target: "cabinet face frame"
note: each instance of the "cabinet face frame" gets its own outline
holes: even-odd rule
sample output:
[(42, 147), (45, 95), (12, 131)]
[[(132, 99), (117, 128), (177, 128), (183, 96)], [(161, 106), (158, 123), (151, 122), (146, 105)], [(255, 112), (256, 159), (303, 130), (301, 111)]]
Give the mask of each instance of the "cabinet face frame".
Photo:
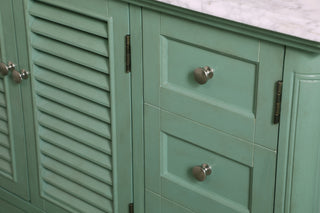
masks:
[(133, 159), (133, 177), (134, 175), (133, 184), (134, 188), (133, 192), (134, 202), (134, 212), (145, 212), (145, 197), (144, 186), (145, 182), (144, 173), (144, 166), (145, 162), (144, 155), (144, 108), (143, 85), (143, 55), (142, 42), (143, 38), (142, 27), (142, 8), (134, 5), (130, 5), (130, 24), (131, 46), (131, 70), (132, 70), (131, 74), (132, 108), (132, 114), (133, 136), (132, 140), (133, 146), (132, 145)]

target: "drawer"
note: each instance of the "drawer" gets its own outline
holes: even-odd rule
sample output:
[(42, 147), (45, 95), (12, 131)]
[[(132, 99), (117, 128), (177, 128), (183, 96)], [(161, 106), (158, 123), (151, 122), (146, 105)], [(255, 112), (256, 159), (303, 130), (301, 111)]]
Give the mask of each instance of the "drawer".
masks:
[[(282, 79), (283, 47), (210, 26), (195, 23), (166, 15), (153, 13), (144, 23), (144, 50), (145, 102), (180, 115), (253, 143), (258, 143), (264, 146), (276, 149), (277, 126), (273, 124), (274, 88), (275, 82)], [(213, 77), (204, 84), (199, 84), (194, 77), (194, 69), (210, 66), (214, 71)]]
[[(274, 180), (275, 173), (276, 153), (267, 149), (254, 145), (242, 140), (194, 122), (190, 119), (184, 118), (169, 112), (164, 111), (149, 105), (145, 105), (146, 147), (146, 173), (146, 190), (166, 199), (176, 203), (194, 212), (205, 213), (217, 212), (221, 213), (232, 212), (272, 213), (273, 208)], [(193, 173), (193, 167), (199, 169), (200, 165), (206, 163), (211, 167), (212, 172), (205, 180), (199, 181)], [(165, 208), (163, 202), (158, 202), (161, 208)], [(158, 203), (151, 200), (150, 203)]]

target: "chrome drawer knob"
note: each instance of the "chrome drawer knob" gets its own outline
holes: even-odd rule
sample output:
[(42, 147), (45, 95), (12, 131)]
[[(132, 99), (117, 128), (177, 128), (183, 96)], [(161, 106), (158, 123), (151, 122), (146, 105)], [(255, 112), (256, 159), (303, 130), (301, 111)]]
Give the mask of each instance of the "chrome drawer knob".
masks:
[(23, 69), (23, 70), (20, 71), (22, 72), (19, 72), (15, 70), (12, 71), (12, 76), (13, 80), (17, 83), (22, 83), (20, 82), (24, 79), (27, 79), (29, 76), (29, 72)]
[(2, 76), (6, 76), (10, 70), (14, 70), (15, 68), (15, 64), (11, 63), (13, 62), (8, 62), (8, 65), (7, 65), (4, 63), (0, 63), (0, 73)]
[(207, 164), (202, 164), (201, 166), (197, 166), (193, 167), (192, 171), (193, 175), (196, 179), (200, 181), (204, 181), (208, 175), (210, 175), (212, 172), (212, 167)]
[(194, 77), (196, 81), (200, 84), (205, 84), (208, 80), (212, 78), (214, 74), (214, 69), (213, 69), (208, 66), (204, 66), (206, 67), (200, 67), (194, 70)]

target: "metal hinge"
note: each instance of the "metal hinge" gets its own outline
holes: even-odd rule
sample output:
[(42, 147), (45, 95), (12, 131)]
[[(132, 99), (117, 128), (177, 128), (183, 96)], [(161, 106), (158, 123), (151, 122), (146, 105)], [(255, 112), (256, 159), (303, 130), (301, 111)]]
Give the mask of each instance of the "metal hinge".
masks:
[(276, 84), (276, 93), (275, 102), (274, 119), (274, 124), (278, 124), (280, 121), (281, 102), (282, 94), (283, 81), (277, 81)]
[(131, 50), (130, 35), (126, 35), (125, 39), (126, 51), (126, 71), (127, 73), (131, 72)]
[(133, 203), (129, 203), (129, 213), (134, 213), (134, 208)]

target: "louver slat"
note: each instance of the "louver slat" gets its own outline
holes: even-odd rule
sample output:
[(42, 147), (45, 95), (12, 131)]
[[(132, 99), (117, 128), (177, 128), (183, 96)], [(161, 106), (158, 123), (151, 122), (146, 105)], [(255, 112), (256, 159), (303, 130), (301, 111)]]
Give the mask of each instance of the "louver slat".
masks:
[(52, 22), (45, 21), (40, 19), (36, 19), (32, 25), (31, 30), (35, 33), (56, 40), (81, 48), (106, 57), (108, 56), (108, 50), (107, 43), (105, 38), (100, 37), (77, 30), (61, 25), (56, 24)]
[(105, 178), (108, 177), (109, 170), (111, 170), (111, 166), (112, 165), (108, 165), (110, 169), (106, 169), (94, 163), (90, 162), (87, 158), (73, 154), (65, 150), (61, 149), (42, 140), (41, 143), (41, 152), (42, 154), (55, 160), (65, 164), (72, 168), (74, 168), (83, 172), (83, 173), (93, 177), (105, 183), (106, 183), (110, 182)]
[(1, 174), (7, 177), (8, 178), (12, 178), (12, 171), (11, 162), (4, 160), (0, 158), (0, 174)]
[(5, 96), (3, 92), (0, 92), (0, 106), (6, 107), (6, 105)]
[(1, 119), (5, 121), (7, 121), (8, 120), (6, 108), (0, 106), (0, 119)]
[[(54, 71), (62, 75), (64, 75), (78, 80), (100, 88), (104, 90), (109, 91), (110, 86), (109, 85), (109, 75), (104, 73), (101, 73), (95, 70), (73, 63), (54, 56), (40, 52), (39, 53), (35, 53), (34, 62), (37, 66), (42, 67), (49, 70)], [(75, 73), (74, 70), (78, 70)]]
[(65, 164), (55, 160), (54, 159), (47, 156), (42, 155), (42, 159), (41, 160), (45, 169), (51, 170), (58, 174), (63, 175), (69, 179), (74, 181), (81, 185), (82, 185), (91, 190), (94, 191), (107, 198), (111, 198), (112, 196), (112, 176), (111, 172), (105, 174), (105, 182), (103, 182), (96, 178), (82, 172), (76, 168), (71, 167)]
[(95, 148), (103, 152), (109, 153), (109, 144), (110, 142), (104, 138), (86, 131), (85, 131), (81, 128), (75, 126), (56, 118), (46, 114), (38, 112), (38, 121), (40, 125), (47, 128), (66, 136), (81, 142), (81, 143), (86, 144)]
[(91, 191), (80, 185), (63, 177), (56, 174), (46, 169), (43, 173), (43, 177), (44, 181), (56, 186), (56, 187), (68, 192), (71, 195), (100, 209), (103, 211), (106, 211), (111, 210), (111, 205), (112, 207), (111, 201), (106, 201), (106, 199), (100, 195)]
[(95, 102), (102, 105), (106, 106), (110, 106), (110, 98), (108, 92), (99, 89), (83, 83), (74, 79), (68, 78), (64, 76), (59, 75), (54, 72), (42, 68), (34, 67), (35, 77), (38, 81), (43, 82), (57, 88), (57, 89), (61, 89), (87, 99)]
[(40, 132), (41, 132), (40, 138), (56, 146), (75, 154), (79, 156), (81, 156), (98, 165), (107, 169), (109, 169), (111, 164), (111, 156), (104, 153), (99, 150), (95, 149), (91, 147), (86, 144), (79, 143), (79, 142), (72, 139), (64, 136), (58, 133), (52, 131), (48, 129), (42, 128)]
[(108, 108), (102, 105), (95, 104), (94, 102), (90, 102), (83, 98), (73, 94), (64, 92), (65, 91), (55, 89), (55, 88), (45, 84), (38, 82), (36, 90), (36, 93), (40, 96), (58, 103), (65, 106), (72, 108), (83, 113), (85, 113), (91, 116), (106, 122), (110, 122), (111, 118), (110, 117), (110, 112)]
[(32, 16), (48, 20), (52, 22), (58, 23), (62, 25), (68, 26), (71, 28), (97, 35), (108, 39), (108, 30), (106, 22), (92, 18), (88, 16), (84, 16), (73, 12), (50, 6), (45, 4), (37, 3), (38, 4), (33, 4), (29, 11)]
[(12, 168), (13, 168), (12, 162), (10, 138), (9, 137), (8, 116), (6, 98), (5, 94), (6, 94), (4, 83), (3, 79), (0, 79), (0, 175), (4, 176), (5, 178), (12, 179), (14, 173)]
[(0, 158), (1, 158), (6, 161), (10, 162), (11, 160), (11, 158), (9, 150), (7, 148), (0, 146)]
[(72, 124), (80, 127), (95, 134), (97, 134), (101, 136), (109, 139), (111, 134), (110, 125), (106, 123), (93, 118), (88, 116), (88, 115), (80, 113), (70, 108), (65, 107), (58, 104), (45, 99), (39, 98), (38, 107), (38, 109), (41, 111), (54, 116)]
[(69, 45), (55, 41), (46, 37), (41, 36), (34, 34), (32, 38), (32, 42), (31, 43), (33, 48), (65, 59), (84, 66), (95, 69), (99, 71), (104, 73), (108, 73), (108, 61), (106, 57), (100, 55), (94, 54), (85, 50)]
[(10, 144), (8, 135), (1, 133), (0, 134), (0, 145), (9, 149), (10, 148)]
[(89, 204), (80, 200), (74, 196), (59, 188), (49, 183), (46, 183), (45, 188), (45, 192), (44, 192), (47, 199), (52, 200), (59, 205), (63, 206), (67, 209), (73, 212), (82, 212), (99, 213), (112, 212), (112, 210), (108, 211), (104, 211), (100, 210)]

